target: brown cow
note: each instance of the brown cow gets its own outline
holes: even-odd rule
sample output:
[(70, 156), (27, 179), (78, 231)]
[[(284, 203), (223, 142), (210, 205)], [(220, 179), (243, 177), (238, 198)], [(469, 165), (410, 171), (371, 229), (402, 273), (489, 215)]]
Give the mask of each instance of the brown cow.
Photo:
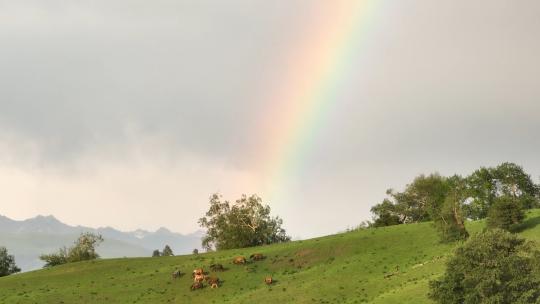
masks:
[(199, 282), (195, 282), (191, 285), (191, 289), (192, 291), (197, 289), (201, 289), (205, 286), (201, 283)]
[(194, 270), (193, 269), (192, 277), (195, 277), (197, 275), (204, 275), (204, 270), (202, 268), (198, 268)]
[(239, 257), (235, 257), (233, 261), (233, 264), (240, 265), (246, 264), (246, 258), (242, 256), (237, 256)]
[(273, 282), (273, 278), (270, 276), (266, 276), (268, 277), (265, 277), (264, 281), (267, 285), (271, 285)]
[(212, 290), (214, 288), (218, 288), (220, 283), (220, 282), (219, 278), (215, 277), (206, 277), (206, 279), (207, 283), (211, 286)]
[(194, 278), (194, 282), (197, 282), (202, 283), (205, 279), (205, 275), (203, 274), (199, 275), (195, 275)]
[(265, 256), (261, 253), (255, 253), (250, 256), (250, 260), (251, 259), (255, 261), (259, 261), (265, 259)]

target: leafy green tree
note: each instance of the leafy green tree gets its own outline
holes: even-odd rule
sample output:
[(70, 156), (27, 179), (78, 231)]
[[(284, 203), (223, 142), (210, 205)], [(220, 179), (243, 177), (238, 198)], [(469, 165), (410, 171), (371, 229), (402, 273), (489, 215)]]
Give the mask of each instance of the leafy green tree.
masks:
[(172, 249), (168, 246), (170, 245), (166, 245), (163, 250), (161, 255), (164, 256), (174, 256)]
[(539, 205), (539, 198), (540, 188), (532, 180), (529, 174), (527, 174), (521, 166), (507, 162), (499, 165), (493, 168), (481, 168), (477, 170), (467, 178), (469, 197), (469, 202), (465, 207), (467, 217), (474, 219), (481, 219), (487, 217), (489, 210), (498, 198), (505, 196), (519, 198), (524, 208), (528, 209), (538, 207)]
[(488, 213), (487, 226), (490, 228), (499, 228), (504, 230), (511, 231), (515, 229), (519, 224), (523, 222), (525, 215), (523, 208), (522, 203), (518, 198), (508, 196), (504, 196), (497, 199), (490, 209)]
[(464, 244), (457, 249), (454, 256), (448, 261), (446, 271), (443, 277), (430, 283), (430, 292), (429, 297), (439, 303), (448, 304), (505, 303), (538, 303), (540, 299), (540, 279), (535, 269), (539, 253), (533, 244), (506, 231), (495, 228), (473, 236)]
[(470, 176), (467, 177), (467, 186), (469, 195), (467, 204), (464, 206), (464, 210), (468, 218), (475, 219), (475, 220), (485, 218), (489, 209), (496, 198), (496, 186), (495, 179), (492, 168), (485, 168), (483, 167), (473, 172)]
[(7, 276), (21, 271), (21, 269), (16, 266), (15, 259), (13, 255), (9, 255), (7, 249), (4, 247), (0, 247), (0, 277)]
[(193, 249), (192, 254), (195, 255), (199, 254), (199, 250), (197, 249)]
[(539, 188), (532, 180), (529, 174), (526, 173), (522, 167), (513, 163), (504, 163), (496, 167), (494, 175), (498, 183), (497, 185), (498, 197), (504, 196), (508, 196), (521, 199), (524, 204), (524, 208), (528, 209), (533, 208), (538, 206), (538, 200)]
[(371, 208), (371, 211), (374, 216), (374, 222), (369, 225), (375, 227), (380, 227), (396, 225), (403, 224), (402, 220), (403, 216), (398, 212), (395, 204), (388, 199), (384, 199), (382, 203), (376, 205)]
[(391, 189), (387, 191), (388, 198), (381, 203), (374, 206), (371, 211), (374, 215), (374, 223), (371, 225), (376, 227), (394, 225), (398, 224), (428, 221), (432, 219), (432, 214), (443, 205), (448, 189), (446, 179), (438, 174), (432, 174), (427, 176), (421, 175), (415, 178), (411, 184), (408, 184), (403, 192), (398, 192)]
[(43, 254), (39, 258), (45, 262), (44, 267), (50, 267), (73, 262), (97, 259), (99, 256), (94, 248), (104, 241), (101, 235), (88, 232), (81, 234), (78, 239), (74, 243), (74, 245), (68, 248), (64, 247), (59, 249), (56, 253), (48, 254)]
[(152, 256), (153, 257), (160, 257), (161, 255), (160, 251), (156, 249), (156, 250), (153, 251)]
[(74, 244), (70, 249), (68, 253), (68, 258), (69, 262), (75, 262), (89, 260), (97, 259), (99, 256), (95, 249), (98, 245), (104, 241), (103, 237), (101, 235), (88, 232), (81, 234)]
[(271, 217), (270, 212), (270, 206), (262, 204), (262, 199), (255, 195), (248, 197), (244, 195), (233, 204), (222, 200), (220, 194), (213, 194), (210, 199), (210, 207), (205, 217), (199, 219), (199, 224), (207, 230), (202, 242), (202, 246), (207, 249), (214, 248), (218, 250), (225, 249), (249, 247), (290, 241), (290, 237), (286, 235), (285, 229), (282, 228), (283, 221), (278, 217)]
[(465, 190), (466, 186), (465, 180), (461, 177), (456, 175), (446, 179), (447, 192), (442, 205), (431, 209), (431, 216), (443, 242), (448, 242), (466, 239), (469, 235), (465, 226), (465, 217), (462, 208), (467, 195)]

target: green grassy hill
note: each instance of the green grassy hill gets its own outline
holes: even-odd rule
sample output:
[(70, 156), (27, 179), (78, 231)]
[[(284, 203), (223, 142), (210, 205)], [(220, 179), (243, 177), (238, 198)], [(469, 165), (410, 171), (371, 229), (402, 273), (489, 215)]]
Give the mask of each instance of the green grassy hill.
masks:
[[(0, 278), (0, 303), (214, 303), (430, 303), (426, 296), (430, 280), (442, 274), (445, 262), (455, 245), (440, 244), (435, 231), (429, 222), (357, 231), (308, 240), (255, 248), (232, 250), (206, 254), (172, 257), (109, 259), (64, 265), (59, 267)], [(222, 263), (229, 270), (215, 274), (224, 281), (219, 289), (206, 288), (194, 292), (189, 289), (192, 281), (190, 273), (196, 267), (208, 268), (212, 263)], [(522, 235), (530, 239), (540, 240), (540, 209), (529, 212)], [(232, 265), (230, 261), (237, 255), (247, 256), (260, 251), (267, 256), (266, 260), (243, 266)], [(484, 222), (468, 222), (469, 232), (474, 233), (483, 229)], [(272, 275), (277, 282), (271, 286), (266, 286), (263, 281), (265, 275)], [(176, 268), (187, 274), (176, 280), (171, 279), (171, 274)], [(396, 273), (389, 277), (384, 277), (389, 273)]]

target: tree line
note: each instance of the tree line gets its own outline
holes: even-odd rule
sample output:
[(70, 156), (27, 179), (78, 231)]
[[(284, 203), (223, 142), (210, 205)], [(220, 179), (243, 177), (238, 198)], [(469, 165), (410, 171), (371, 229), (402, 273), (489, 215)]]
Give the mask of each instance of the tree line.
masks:
[(375, 217), (369, 226), (378, 227), (421, 222), (432, 221), (439, 232), (442, 241), (451, 241), (465, 239), (469, 236), (465, 226), (466, 220), (475, 220), (487, 218), (488, 226), (509, 230), (516, 229), (524, 217), (524, 210), (539, 207), (540, 186), (534, 183), (530, 175), (525, 172), (522, 167), (513, 163), (503, 163), (495, 167), (483, 167), (464, 177), (457, 175), (446, 177), (436, 173), (418, 176), (400, 192), (391, 189), (387, 191), (388, 197), (370, 209)]

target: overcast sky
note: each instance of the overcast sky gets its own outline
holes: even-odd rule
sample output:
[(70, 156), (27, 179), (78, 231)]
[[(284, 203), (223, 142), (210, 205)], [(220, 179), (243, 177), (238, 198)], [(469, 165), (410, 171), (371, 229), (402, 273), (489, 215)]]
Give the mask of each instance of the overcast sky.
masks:
[[(0, 214), (16, 219), (51, 214), (70, 225), (111, 226), (124, 230), (165, 227), (185, 234), (198, 229), (196, 221), (205, 213), (210, 193), (219, 192), (232, 201), (242, 193), (259, 193), (283, 220), (289, 233), (296, 237), (308, 237), (336, 232), (370, 218), (369, 208), (383, 199), (387, 188), (401, 188), (419, 173), (467, 174), (478, 167), (512, 161), (524, 166), (537, 182), (540, 174), (540, 2), (535, 0), (373, 1), (367, 28), (359, 41), (363, 47), (352, 53), (330, 109), (325, 114), (298, 168), (290, 171), (287, 184), (264, 185), (266, 172), (260, 170), (257, 144), (266, 139), (256, 126), (272, 105), (266, 97), (280, 86), (279, 77), (295, 67), (282, 61), (290, 52), (311, 52), (299, 43), (318, 24), (333, 21), (312, 12), (329, 9), (327, 0), (245, 1), (134, 1), (120, 0), (82, 1), (0, 0)], [(272, 187), (281, 189), (278, 197), (266, 192)]]

